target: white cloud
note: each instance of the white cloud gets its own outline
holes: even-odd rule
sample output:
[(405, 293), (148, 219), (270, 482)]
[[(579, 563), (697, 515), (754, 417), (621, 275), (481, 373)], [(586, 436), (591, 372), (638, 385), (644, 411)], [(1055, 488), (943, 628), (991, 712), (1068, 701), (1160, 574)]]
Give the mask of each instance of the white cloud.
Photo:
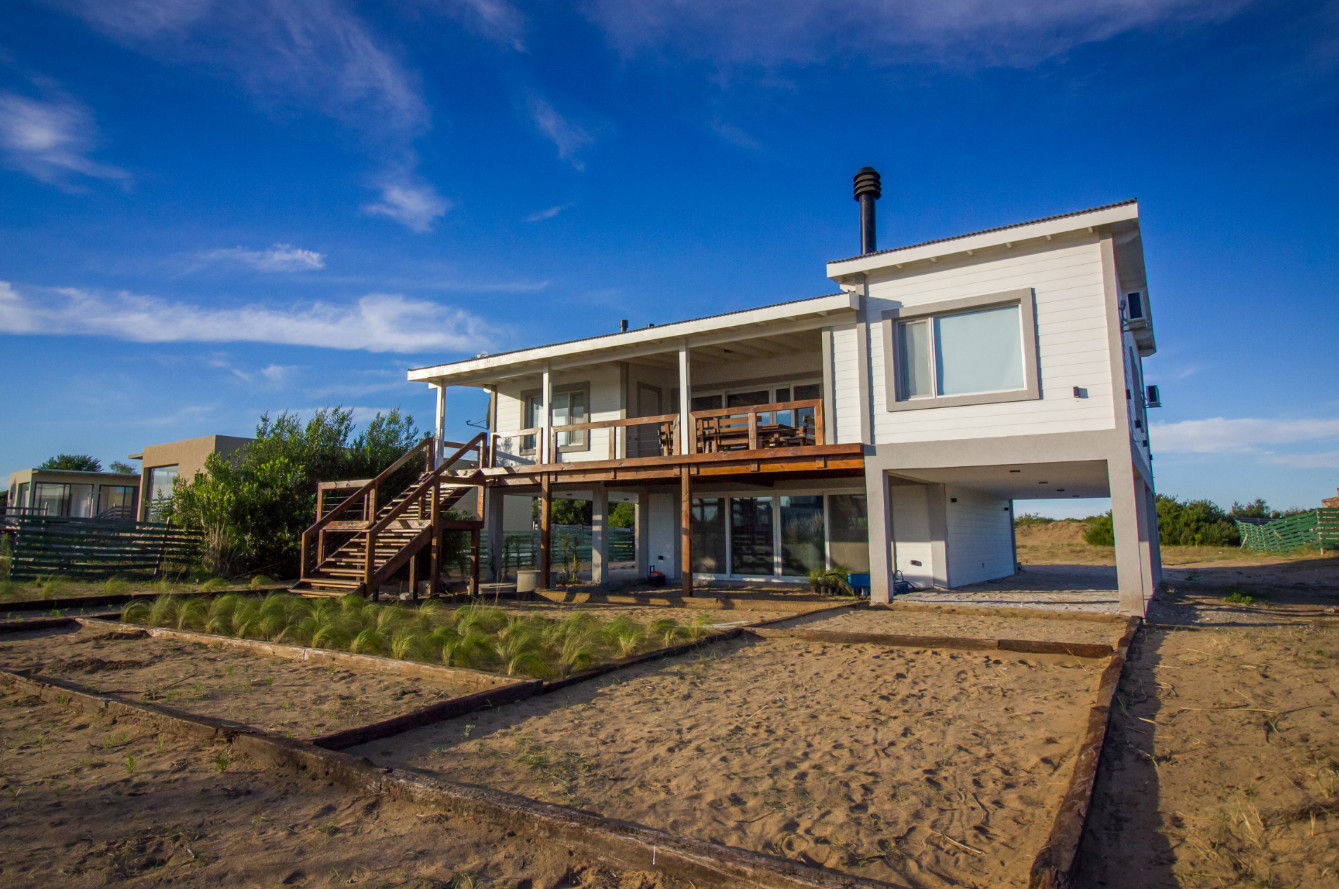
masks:
[(254, 342), (382, 352), (465, 351), (472, 353), (489, 348), (495, 333), (483, 320), (463, 309), (398, 294), (370, 294), (348, 303), (321, 302), (284, 306), (258, 304), (217, 308), (124, 292), (107, 293), (75, 288), (20, 291), (0, 281), (0, 332), (21, 334), (94, 335), (139, 342)]
[[(1268, 447), (1291, 446), (1314, 441), (1339, 440), (1339, 419), (1279, 419), (1214, 417), (1207, 419), (1151, 424), (1151, 439), (1155, 452), (1208, 454), (1213, 453), (1245, 453), (1268, 454)], [(1283, 455), (1290, 460), (1308, 455)]]
[(234, 262), (262, 272), (285, 272), (317, 270), (325, 268), (325, 256), (318, 252), (283, 243), (276, 243), (267, 248), (253, 248), (239, 247), (217, 249), (203, 252), (200, 257), (205, 262)]
[(532, 121), (540, 132), (556, 146), (560, 158), (570, 164), (579, 171), (584, 171), (584, 165), (576, 156), (577, 152), (593, 142), (593, 137), (583, 129), (565, 118), (546, 100), (533, 94), (528, 100), (528, 112)]
[(58, 97), (43, 101), (8, 91), (0, 94), (0, 150), (7, 165), (45, 182), (62, 185), (81, 178), (121, 181), (130, 180), (129, 173), (120, 168), (93, 160), (88, 156), (97, 142), (97, 130), (91, 114), (85, 107), (70, 99)]
[(769, 66), (808, 63), (859, 54), (878, 64), (928, 60), (975, 67), (999, 64), (1031, 64), (1063, 53), (1080, 44), (1103, 40), (1123, 32), (1174, 22), (1220, 20), (1239, 12), (1250, 0), (1219, 0), (1213, 4), (1190, 0), (1016, 0), (1004, 4), (995, 0), (938, 0), (930, 3), (882, 0), (817, 0), (813, 2), (750, 0), (722, 3), (717, 0), (583, 0), (584, 14), (606, 33), (609, 42), (625, 55), (662, 52), (667, 56), (706, 58), (720, 63)]
[(541, 210), (537, 211), (526, 216), (523, 221), (529, 223), (533, 223), (547, 220), (555, 217), (569, 208), (572, 204), (563, 204), (554, 206)]
[(713, 124), (713, 131), (724, 140), (738, 147), (750, 150), (758, 150), (761, 146), (757, 140), (738, 126), (718, 119)]
[(452, 206), (451, 202), (441, 197), (431, 185), (406, 182), (387, 182), (381, 186), (381, 200), (364, 206), (364, 212), (375, 215), (382, 215), (397, 221), (416, 233), (425, 233), (431, 230), (437, 219), (444, 215)]

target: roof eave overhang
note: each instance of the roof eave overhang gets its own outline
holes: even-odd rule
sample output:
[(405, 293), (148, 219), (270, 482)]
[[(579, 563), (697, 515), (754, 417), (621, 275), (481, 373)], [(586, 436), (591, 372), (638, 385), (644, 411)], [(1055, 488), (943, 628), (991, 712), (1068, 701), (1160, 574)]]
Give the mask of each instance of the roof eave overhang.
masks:
[(843, 292), (838, 294), (663, 325), (445, 364), (411, 369), (407, 374), (408, 381), (444, 385), (480, 385), (537, 371), (548, 365), (553, 370), (628, 359), (676, 349), (682, 341), (690, 347), (712, 345), (732, 340), (821, 326), (823, 322), (858, 312), (860, 297), (857, 293)]
[(1099, 230), (1138, 220), (1138, 203), (1132, 202), (1084, 213), (939, 241), (834, 261), (827, 264), (828, 277), (840, 283), (858, 281), (868, 274), (884, 270), (900, 270), (912, 264), (933, 261), (1000, 247), (1009, 247), (1040, 239), (1045, 240), (1075, 232)]

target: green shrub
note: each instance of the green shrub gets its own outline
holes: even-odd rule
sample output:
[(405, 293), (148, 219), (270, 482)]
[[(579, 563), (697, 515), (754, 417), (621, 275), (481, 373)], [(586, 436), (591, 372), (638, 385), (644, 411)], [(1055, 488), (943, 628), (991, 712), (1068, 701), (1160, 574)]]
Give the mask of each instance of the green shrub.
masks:
[(1042, 516), (1035, 514), (1026, 513), (1016, 517), (1014, 523), (1016, 528), (1023, 528), (1053, 524), (1056, 520), (1052, 518)]
[[(1182, 501), (1173, 497), (1157, 495), (1159, 542), (1165, 546), (1236, 546), (1240, 544), (1240, 538), (1234, 522), (1216, 505), (1206, 500)], [(1114, 530), (1112, 514), (1108, 513), (1087, 519), (1083, 536), (1086, 543), (1096, 546), (1114, 546)]]

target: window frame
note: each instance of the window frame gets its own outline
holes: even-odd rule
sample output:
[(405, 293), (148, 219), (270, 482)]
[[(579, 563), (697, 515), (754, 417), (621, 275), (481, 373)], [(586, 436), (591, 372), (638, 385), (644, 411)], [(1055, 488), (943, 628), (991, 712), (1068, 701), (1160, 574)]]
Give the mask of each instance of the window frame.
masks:
[[(1035, 291), (1032, 287), (889, 310), (882, 312), (886, 409), (890, 412), (957, 406), (1037, 400), (1041, 398), (1036, 324)], [(932, 322), (938, 317), (1011, 306), (1019, 307), (1024, 384), (1023, 388), (952, 395), (938, 395), (900, 398), (901, 381), (897, 370), (903, 359), (898, 328), (903, 323), (925, 320)], [(930, 323), (930, 347), (937, 350), (933, 332), (935, 325)]]
[[(542, 428), (543, 423), (530, 421), (539, 419), (531, 416), (531, 403), (533, 399), (542, 399), (542, 389), (528, 389), (521, 393), (522, 428)], [(592, 411), (590, 397), (590, 382), (576, 383), (552, 387), (552, 394), (555, 398), (560, 394), (568, 394), (579, 391), (584, 397), (586, 410), (586, 418), (582, 423), (591, 422)], [(585, 452), (590, 450), (590, 430), (568, 433), (576, 442), (557, 446), (558, 454)], [(523, 436), (523, 445), (519, 452), (524, 455), (531, 455), (539, 452), (537, 447), (524, 447), (524, 439), (532, 436)], [(533, 436), (537, 446), (539, 436)], [(551, 413), (553, 406), (551, 401), (550, 406)]]

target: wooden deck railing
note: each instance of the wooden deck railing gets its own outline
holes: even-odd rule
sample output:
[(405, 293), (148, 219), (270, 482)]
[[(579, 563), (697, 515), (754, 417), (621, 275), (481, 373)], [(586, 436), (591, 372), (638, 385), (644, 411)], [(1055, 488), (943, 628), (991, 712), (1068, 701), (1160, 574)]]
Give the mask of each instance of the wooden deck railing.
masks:
[[(828, 439), (821, 398), (789, 401), (690, 412), (690, 434), (687, 453), (696, 454), (825, 444)], [(680, 415), (676, 413), (552, 426), (547, 430), (549, 463), (574, 462), (564, 459), (562, 437), (582, 433), (592, 436), (579, 452), (588, 459), (598, 459), (592, 433), (607, 430), (603, 450), (609, 460), (657, 456), (673, 456), (683, 453), (679, 432)], [(518, 456), (541, 462), (538, 445), (547, 431), (542, 427), (530, 427), (493, 438), (518, 442)], [(641, 448), (652, 453), (631, 453), (632, 432), (641, 429), (643, 437), (637, 440)]]

